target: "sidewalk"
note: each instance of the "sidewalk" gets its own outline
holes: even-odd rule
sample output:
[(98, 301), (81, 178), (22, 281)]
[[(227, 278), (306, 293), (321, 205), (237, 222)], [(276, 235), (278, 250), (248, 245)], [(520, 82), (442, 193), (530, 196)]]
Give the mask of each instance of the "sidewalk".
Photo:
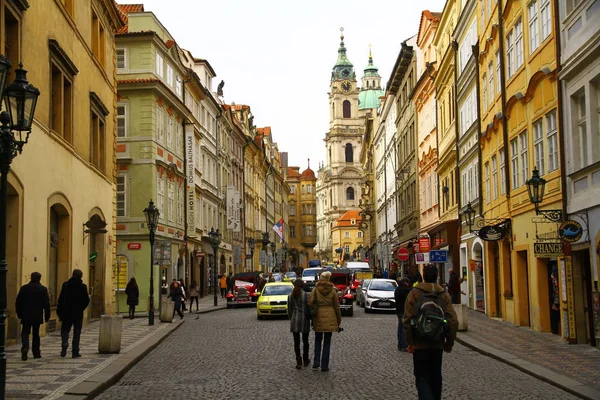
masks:
[[(148, 353), (156, 347), (188, 318), (194, 318), (195, 313), (186, 312), (184, 321), (176, 317), (172, 323), (161, 323), (157, 312), (154, 326), (148, 326), (148, 314), (137, 314), (135, 319), (131, 320), (125, 315), (123, 321), (121, 352), (117, 354), (98, 354), (99, 321), (94, 321), (83, 327), (80, 345), (81, 358), (72, 360), (70, 350), (65, 358), (60, 357), (61, 343), (60, 330), (53, 332), (41, 339), (41, 359), (34, 359), (30, 351), (28, 361), (21, 361), (20, 344), (7, 346), (7, 373), (6, 400), (29, 399), (42, 399), (81, 400), (93, 397), (113, 384)], [(199, 303), (199, 314), (226, 308), (225, 299), (218, 298), (218, 307), (213, 307), (213, 297), (203, 297)]]
[(525, 327), (518, 327), (510, 323), (491, 318), (477, 311), (468, 310), (468, 332), (458, 332), (457, 341), (462, 344), (488, 356), (495, 358), (584, 399), (600, 399), (600, 351), (588, 345), (571, 345), (564, 342), (561, 337), (548, 333), (537, 332)]

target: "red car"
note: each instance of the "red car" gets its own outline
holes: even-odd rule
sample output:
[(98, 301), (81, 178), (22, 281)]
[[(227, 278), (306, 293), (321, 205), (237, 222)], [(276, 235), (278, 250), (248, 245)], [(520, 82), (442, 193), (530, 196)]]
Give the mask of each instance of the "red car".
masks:
[(260, 294), (256, 289), (257, 288), (260, 272), (247, 272), (245, 273), (240, 273), (233, 276), (234, 284), (233, 293), (227, 293), (226, 297), (227, 301), (227, 309), (240, 306), (256, 306), (256, 302)]
[(338, 269), (328, 269), (331, 273), (331, 281), (338, 291), (338, 295), (340, 306), (340, 310), (342, 315), (354, 316), (353, 315), (354, 294), (353, 294), (350, 286), (352, 282), (353, 271), (343, 268)]

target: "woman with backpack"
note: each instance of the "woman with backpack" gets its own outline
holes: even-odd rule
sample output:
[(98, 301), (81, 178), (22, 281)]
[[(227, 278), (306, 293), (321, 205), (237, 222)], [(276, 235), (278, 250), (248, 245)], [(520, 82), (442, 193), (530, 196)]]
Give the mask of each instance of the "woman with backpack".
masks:
[[(303, 290), (304, 283), (302, 279), (296, 279), (294, 282), (294, 288), (292, 292), (288, 297), (288, 314), (290, 322), (290, 330), (293, 334), (294, 344), (294, 349), (296, 357), (296, 369), (300, 369), (309, 365), (311, 360), (309, 358), (309, 342), (310, 320), (306, 312), (309, 297), (308, 293)], [(303, 348), (302, 356), (300, 350), (300, 336), (302, 336)]]
[(139, 302), (139, 289), (135, 278), (133, 276), (126, 286), (125, 293), (127, 297), (127, 303), (129, 307), (129, 318), (134, 320), (135, 312), (135, 308)]
[(309, 305), (316, 305), (316, 314), (313, 320), (313, 328), (315, 332), (315, 345), (313, 369), (317, 369), (320, 367), (322, 372), (329, 371), (329, 364), (331, 340), (333, 332), (340, 332), (341, 316), (337, 291), (333, 284), (330, 281), (331, 275), (331, 271), (326, 271), (321, 274), (317, 283), (310, 296)]

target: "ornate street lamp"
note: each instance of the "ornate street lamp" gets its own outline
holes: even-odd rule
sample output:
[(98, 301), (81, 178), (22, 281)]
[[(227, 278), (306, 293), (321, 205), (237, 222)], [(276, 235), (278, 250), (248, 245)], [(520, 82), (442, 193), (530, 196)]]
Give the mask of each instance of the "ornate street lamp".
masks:
[(469, 231), (472, 233), (473, 232), (472, 227), (474, 223), (475, 211), (472, 207), (470, 202), (469, 202), (466, 208), (463, 212), (463, 215), (465, 215), (465, 221), (469, 227)]
[[(7, 110), (0, 113), (0, 209), (0, 394), (3, 399), (5, 395), (6, 379), (6, 354), (5, 350), (7, 273), (8, 265), (6, 258), (6, 244), (8, 188), (8, 175), (12, 161), (23, 150), (23, 146), (27, 143), (33, 121), (37, 99), (40, 93), (38, 89), (28, 83), (26, 79), (26, 72), (20, 65), (16, 71), (16, 78), (14, 82), (5, 88), (6, 79), (11, 65), (10, 61), (4, 56), (0, 54), (0, 98), (4, 98), (5, 106)], [(23, 133), (25, 133), (25, 139), (23, 139)]]
[(217, 254), (218, 250), (221, 240), (221, 235), (218, 228), (216, 231), (213, 227), (208, 234), (210, 238), (212, 243), (213, 255), (214, 260), (213, 261), (213, 276), (214, 298), (214, 306), (218, 306), (217, 293)]
[(149, 303), (149, 308), (148, 321), (149, 325), (154, 325), (154, 253), (155, 233), (158, 223), (160, 213), (154, 204), (152, 200), (150, 200), (148, 207), (143, 210), (146, 217), (146, 220), (149, 231), (150, 250), (151, 254), (150, 271)]
[(273, 241), (272, 243), (271, 241), (270, 246), (272, 256), (271, 261), (272, 259), (271, 266), (271, 271), (275, 265), (275, 259), (276, 245)]
[(287, 244), (285, 241), (282, 245), (282, 251), (283, 255), (282, 264), (282, 271), (288, 272), (287, 271)]
[(263, 232), (262, 235), (262, 249), (265, 251), (269, 250), (268, 249), (267, 247), (270, 242), (269, 237), (269, 232)]
[(536, 215), (542, 215), (547, 219), (554, 222), (559, 222), (563, 221), (563, 217), (562, 210), (540, 210), (538, 205), (542, 203), (545, 191), (546, 180), (540, 177), (537, 167), (535, 167), (532, 173), (532, 177), (526, 181), (528, 192), (530, 202), (534, 204)]
[(254, 259), (255, 241), (255, 240), (253, 237), (249, 237), (247, 241), (248, 243), (250, 255), (252, 272), (253, 270), (254, 272), (254, 267), (253, 263)]

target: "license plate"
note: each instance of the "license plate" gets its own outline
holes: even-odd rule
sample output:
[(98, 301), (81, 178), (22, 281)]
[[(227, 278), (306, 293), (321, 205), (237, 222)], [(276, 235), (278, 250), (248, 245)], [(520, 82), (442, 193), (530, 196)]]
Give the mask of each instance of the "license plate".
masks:
[(392, 304), (389, 302), (380, 302), (379, 305), (383, 307), (384, 306), (389, 306)]

